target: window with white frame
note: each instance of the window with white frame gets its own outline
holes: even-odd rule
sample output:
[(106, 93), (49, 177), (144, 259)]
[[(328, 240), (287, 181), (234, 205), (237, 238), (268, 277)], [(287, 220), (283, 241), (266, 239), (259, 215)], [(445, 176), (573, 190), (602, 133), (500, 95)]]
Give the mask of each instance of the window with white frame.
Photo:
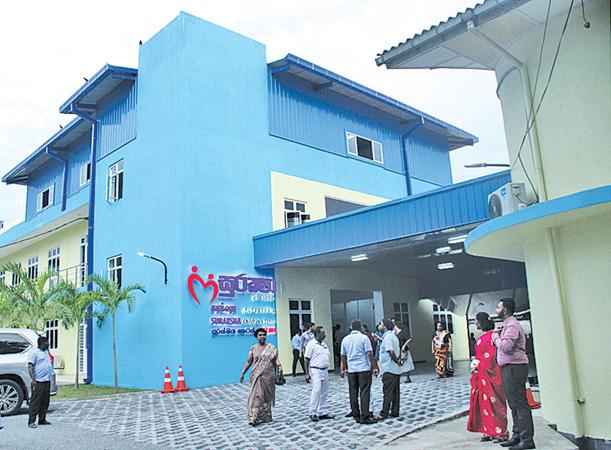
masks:
[(304, 325), (312, 320), (311, 300), (289, 298), (289, 305), (290, 331), (292, 336), (296, 330), (301, 329)]
[(437, 323), (442, 323), (446, 328), (449, 333), (453, 334), (453, 324), (452, 313), (446, 309), (436, 304), (433, 304), (433, 313), (434, 325), (436, 329)]
[(117, 283), (120, 288), (122, 281), (122, 255), (118, 255), (107, 259), (108, 275), (108, 279)]
[(355, 134), (348, 131), (346, 134), (348, 150), (349, 154), (371, 160), (379, 163), (383, 163), (383, 155), (382, 144), (378, 142)]
[(109, 170), (108, 181), (108, 202), (113, 203), (119, 200), (123, 197), (124, 164), (123, 159), (110, 166)]
[[(13, 286), (18, 284), (21, 282), (21, 278), (19, 273), (17, 272), (13, 272), (12, 275), (12, 280), (11, 278), (12, 284)], [(21, 263), (18, 263), (18, 268), (21, 269)]]
[(51, 249), (48, 251), (48, 271), (51, 272), (59, 272), (60, 268), (60, 247), (56, 247)]
[(407, 332), (411, 335), (411, 331), (409, 313), (409, 304), (405, 302), (403, 303), (397, 302), (393, 302), (393, 317), (395, 321), (400, 322), (407, 328)]
[(49, 187), (37, 194), (36, 203), (36, 210), (41, 211), (47, 208), (53, 204), (54, 198), (54, 185), (49, 186)]
[(0, 270), (0, 284), (5, 285), (5, 271)]
[(53, 350), (58, 348), (58, 334), (59, 324), (57, 319), (46, 322), (45, 332), (49, 343), (49, 349)]
[(284, 199), (284, 211), (285, 227), (288, 228), (305, 222), (310, 220), (310, 215), (306, 213), (306, 203), (302, 201), (298, 201), (289, 199)]
[(28, 277), (31, 281), (32, 280), (36, 279), (38, 276), (38, 256), (33, 256), (29, 258), (28, 259), (28, 265), (27, 267)]
[(91, 178), (91, 164), (92, 163), (88, 162), (80, 166), (79, 186), (82, 187), (88, 184)]

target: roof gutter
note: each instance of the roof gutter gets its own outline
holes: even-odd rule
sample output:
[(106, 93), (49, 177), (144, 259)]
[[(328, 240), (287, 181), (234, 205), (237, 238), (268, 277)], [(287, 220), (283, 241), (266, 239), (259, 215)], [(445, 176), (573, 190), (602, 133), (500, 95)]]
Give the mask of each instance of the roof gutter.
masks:
[(62, 212), (66, 210), (67, 202), (67, 196), (68, 174), (68, 160), (58, 155), (51, 147), (46, 147), (45, 153), (53, 159), (59, 162), (63, 165), (63, 172), (62, 193), (62, 197), (61, 210)]
[(412, 196), (413, 190), (409, 167), (409, 163), (407, 153), (407, 146), (406, 142), (409, 137), (418, 129), (424, 125), (424, 117), (419, 117), (416, 124), (410, 129), (401, 137), (402, 157), (404, 165), (406, 184), (407, 196)]
[[(96, 178), (97, 144), (98, 143), (97, 134), (98, 126), (99, 122), (95, 116), (95, 110), (91, 113), (81, 110), (74, 101), (68, 105), (67, 113), (72, 113), (92, 124), (91, 132), (90, 159), (90, 173), (88, 215), (87, 250), (87, 277), (89, 281), (93, 275), (94, 263), (94, 239)], [(87, 320), (86, 337), (87, 361), (87, 376), (84, 383), (90, 384), (93, 380), (93, 321), (91, 317)], [(87, 287), (87, 291), (93, 291), (93, 284), (88, 282)], [(91, 305), (87, 311), (92, 312)]]

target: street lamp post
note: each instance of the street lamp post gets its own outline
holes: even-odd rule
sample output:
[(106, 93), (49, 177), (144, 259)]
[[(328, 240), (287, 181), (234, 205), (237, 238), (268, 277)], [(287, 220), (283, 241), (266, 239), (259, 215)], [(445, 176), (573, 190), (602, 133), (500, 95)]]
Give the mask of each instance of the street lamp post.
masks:
[(137, 252), (138, 256), (144, 257), (158, 262), (162, 264), (164, 268), (164, 276), (165, 274), (164, 280), (164, 284), (167, 285), (168, 281), (168, 271), (166, 263), (162, 260), (153, 256), (147, 254), (143, 252)]
[(466, 168), (476, 168), (495, 167), (510, 167), (510, 164), (504, 163), (472, 163), (474, 164), (468, 164), (463, 166)]

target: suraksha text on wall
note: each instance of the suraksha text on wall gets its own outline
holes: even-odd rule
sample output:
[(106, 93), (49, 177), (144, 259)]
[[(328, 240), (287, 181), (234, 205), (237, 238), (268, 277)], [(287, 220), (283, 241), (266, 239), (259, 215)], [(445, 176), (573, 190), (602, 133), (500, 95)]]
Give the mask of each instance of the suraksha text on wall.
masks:
[[(191, 297), (197, 305), (202, 305), (196, 292), (196, 284), (199, 283), (204, 290), (211, 288), (209, 331), (213, 336), (226, 335), (232, 336), (251, 335), (255, 329), (261, 327), (267, 330), (268, 334), (276, 334), (275, 299), (276, 281), (272, 278), (251, 277), (243, 273), (235, 276), (227, 275), (220, 275), (215, 279), (214, 274), (208, 274), (206, 282), (199, 274), (197, 266), (191, 266), (191, 273), (188, 278), (188, 289)], [(233, 301), (239, 301), (248, 298), (253, 305), (238, 307)], [(214, 302), (218, 298), (231, 299), (232, 303)], [(263, 302), (268, 302), (265, 306), (259, 304)]]

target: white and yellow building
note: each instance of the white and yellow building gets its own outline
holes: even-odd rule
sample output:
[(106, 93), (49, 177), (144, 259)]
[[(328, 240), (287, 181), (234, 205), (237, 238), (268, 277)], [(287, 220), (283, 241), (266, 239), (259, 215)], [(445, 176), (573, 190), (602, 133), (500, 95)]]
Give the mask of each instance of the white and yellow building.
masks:
[(380, 54), (377, 63), (392, 69), (452, 68), (494, 70), (498, 84), (497, 92), (502, 108), (513, 183), (524, 183), (527, 194), (522, 208), (485, 223), (470, 233), (465, 245), (469, 254), (525, 262), (544, 418), (587, 448), (607, 448), (611, 439), (611, 395), (606, 382), (611, 361), (611, 351), (604, 338), (606, 325), (611, 319), (611, 304), (608, 299), (611, 288), (611, 150), (611, 42), (609, 1), (488, 0)]

